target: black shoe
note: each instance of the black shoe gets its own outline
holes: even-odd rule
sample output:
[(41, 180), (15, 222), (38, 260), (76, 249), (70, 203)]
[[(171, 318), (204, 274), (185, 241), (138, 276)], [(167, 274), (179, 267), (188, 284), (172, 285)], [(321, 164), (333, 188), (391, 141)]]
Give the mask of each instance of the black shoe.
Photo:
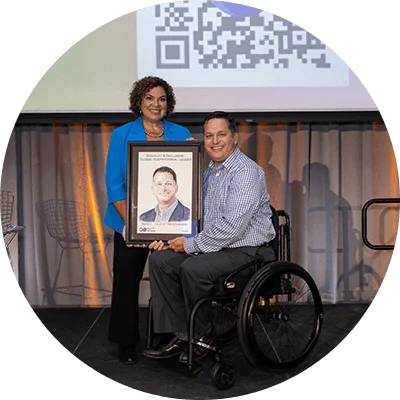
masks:
[(152, 349), (159, 349), (162, 347), (163, 347), (169, 343), (175, 336), (173, 333), (155, 333), (154, 336), (151, 346)]
[(153, 359), (165, 359), (176, 356), (182, 354), (185, 350), (187, 346), (187, 342), (177, 338), (178, 337), (174, 337), (171, 341), (164, 346), (158, 349), (150, 348), (145, 349), (142, 353), (145, 357)]
[(135, 345), (118, 345), (118, 357), (119, 361), (126, 365), (130, 365), (135, 363), (137, 359), (137, 354), (136, 350)]

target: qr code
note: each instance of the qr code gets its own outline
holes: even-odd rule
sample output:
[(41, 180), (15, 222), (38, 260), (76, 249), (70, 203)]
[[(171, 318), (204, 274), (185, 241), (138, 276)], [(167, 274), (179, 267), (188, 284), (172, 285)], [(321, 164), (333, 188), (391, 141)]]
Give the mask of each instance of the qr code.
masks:
[(157, 73), (167, 77), (178, 72), (183, 81), (188, 81), (195, 76), (205, 85), (210, 81), (221, 80), (221, 87), (235, 80), (237, 86), (259, 86), (261, 81), (263, 85), (280, 86), (299, 86), (328, 85), (343, 86), (348, 84), (347, 66), (334, 52), (317, 38), (305, 30), (290, 22), (273, 14), (263, 11), (258, 14), (246, 17), (234, 17), (220, 10), (210, 1), (198, 0), (159, 4), (137, 12), (139, 74)]

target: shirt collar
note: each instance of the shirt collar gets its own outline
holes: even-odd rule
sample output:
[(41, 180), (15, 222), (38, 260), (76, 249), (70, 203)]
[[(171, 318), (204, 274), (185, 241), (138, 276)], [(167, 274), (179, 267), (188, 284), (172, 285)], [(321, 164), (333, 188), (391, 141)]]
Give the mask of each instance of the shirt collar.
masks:
[(177, 199), (166, 209), (161, 211), (158, 204), (156, 205), (155, 209), (157, 214), (160, 215), (163, 213), (166, 213), (170, 211), (170, 210), (174, 210), (178, 204), (178, 199)]
[(237, 146), (236, 148), (232, 154), (223, 162), (221, 163), (219, 167), (217, 167), (215, 166), (215, 162), (212, 160), (210, 161), (209, 166), (210, 169), (220, 168), (222, 167), (228, 170), (229, 170), (235, 165), (236, 161), (240, 155), (242, 153), (241, 152)]

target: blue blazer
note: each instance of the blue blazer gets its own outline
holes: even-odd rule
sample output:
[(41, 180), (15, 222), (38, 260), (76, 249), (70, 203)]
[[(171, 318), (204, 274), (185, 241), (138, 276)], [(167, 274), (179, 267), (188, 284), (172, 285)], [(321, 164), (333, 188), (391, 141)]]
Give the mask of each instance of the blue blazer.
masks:
[[(108, 200), (108, 204), (104, 221), (105, 225), (118, 232), (122, 233), (124, 222), (112, 203), (122, 200), (127, 199), (127, 142), (132, 140), (141, 141), (145, 141), (146, 139), (141, 116), (133, 121), (115, 129), (112, 134), (107, 155), (105, 180)], [(180, 141), (192, 137), (187, 128), (171, 122), (163, 120), (164, 128), (164, 139), (171, 141)]]
[[(190, 209), (185, 206), (178, 200), (178, 204), (175, 209), (171, 215), (169, 219), (169, 222), (177, 222), (186, 221), (190, 220)], [(139, 220), (147, 222), (154, 222), (156, 217), (156, 212), (154, 208), (140, 215)]]

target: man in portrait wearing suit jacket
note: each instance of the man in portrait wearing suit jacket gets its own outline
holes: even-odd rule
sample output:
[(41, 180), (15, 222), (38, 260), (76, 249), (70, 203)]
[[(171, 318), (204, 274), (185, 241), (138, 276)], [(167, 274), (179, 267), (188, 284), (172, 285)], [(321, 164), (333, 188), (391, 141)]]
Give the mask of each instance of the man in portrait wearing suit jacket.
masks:
[(179, 201), (176, 196), (177, 191), (178, 191), (177, 178), (175, 171), (165, 165), (156, 169), (153, 174), (152, 191), (157, 200), (158, 204), (152, 209), (140, 215), (138, 220), (148, 222), (181, 222), (190, 220), (190, 210)]

